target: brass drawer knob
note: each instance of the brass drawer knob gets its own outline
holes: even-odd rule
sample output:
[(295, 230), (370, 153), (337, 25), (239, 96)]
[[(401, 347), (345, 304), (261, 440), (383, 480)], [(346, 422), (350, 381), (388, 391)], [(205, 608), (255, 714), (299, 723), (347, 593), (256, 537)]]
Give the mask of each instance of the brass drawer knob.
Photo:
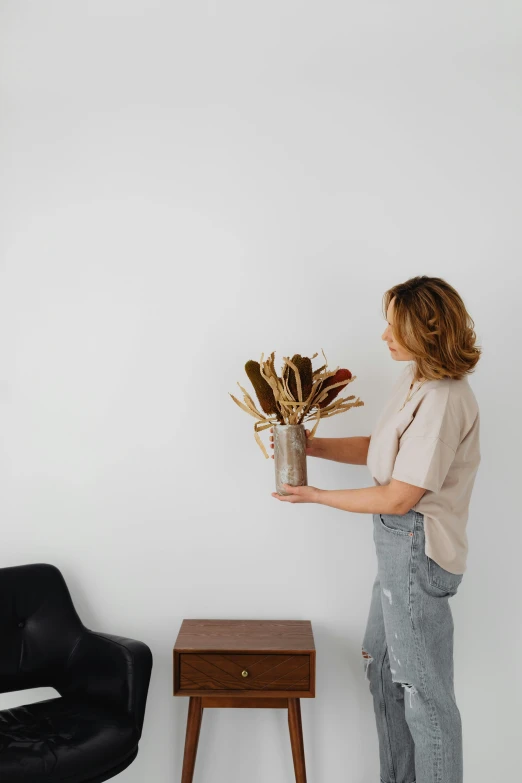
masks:
[(248, 677), (248, 671), (244, 670), (242, 672), (242, 677)]

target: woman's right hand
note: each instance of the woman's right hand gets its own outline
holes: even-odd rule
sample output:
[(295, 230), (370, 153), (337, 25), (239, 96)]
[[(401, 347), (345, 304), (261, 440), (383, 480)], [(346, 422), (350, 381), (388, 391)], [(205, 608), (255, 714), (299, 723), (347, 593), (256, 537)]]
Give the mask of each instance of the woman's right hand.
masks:
[[(311, 445), (309, 440), (310, 434), (310, 430), (305, 428), (305, 434), (307, 439), (306, 448), (306, 456), (316, 456), (317, 452), (315, 448)], [(273, 426), (270, 430), (270, 446), (273, 450), (274, 447), (273, 436)], [(272, 454), (272, 459), (274, 459), (274, 454)], [(315, 438), (311, 440), (315, 442)]]

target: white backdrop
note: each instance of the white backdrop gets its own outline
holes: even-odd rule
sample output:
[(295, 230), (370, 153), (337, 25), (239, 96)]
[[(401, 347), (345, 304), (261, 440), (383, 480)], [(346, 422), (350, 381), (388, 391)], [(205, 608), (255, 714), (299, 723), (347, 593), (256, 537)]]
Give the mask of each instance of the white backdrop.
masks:
[[(381, 306), (384, 289), (415, 274), (442, 276), (459, 290), (473, 318), (484, 355), (470, 381), (481, 407), (481, 462), (470, 510), (468, 571), (452, 604), (455, 622), (455, 686), (464, 726), (466, 780), (480, 783), (515, 778), (520, 742), (520, 488), (520, 283), (522, 167), (522, 12), (516, 0), (447, 2), (305, 2), (296, 0), (148, 2), (144, 0), (49, 1), (3, 0), (0, 4), (1, 150), (0, 384), (1, 442), (1, 566), (50, 561), (62, 570), (86, 626), (144, 640), (153, 648), (154, 665), (140, 755), (120, 779), (129, 783), (179, 781), (188, 702), (172, 694), (172, 648), (183, 617), (311, 619), (318, 653), (317, 698), (302, 702), (306, 758), (311, 783), (368, 783), (379, 776), (373, 709), (360, 650), (376, 568), (371, 515), (349, 514), (319, 506), (283, 504), (271, 497), (275, 472), (254, 441), (252, 420), (227, 396), (247, 384), (244, 362), (275, 350), (276, 357), (324, 350), (330, 366), (347, 366), (358, 377), (350, 388), (366, 405), (319, 424), (318, 436), (369, 435), (399, 370), (380, 337), (385, 327)], [(195, 780), (199, 783), (285, 783), (294, 779), (285, 712), (213, 710), (204, 715)], [(331, 489), (370, 486), (368, 468), (309, 460), (309, 484)]]

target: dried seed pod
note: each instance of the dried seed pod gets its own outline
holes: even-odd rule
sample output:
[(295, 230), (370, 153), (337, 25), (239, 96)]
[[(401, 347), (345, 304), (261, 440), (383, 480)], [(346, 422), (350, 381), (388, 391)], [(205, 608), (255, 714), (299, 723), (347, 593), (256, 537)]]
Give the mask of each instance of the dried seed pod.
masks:
[(245, 371), (254, 388), (261, 407), (264, 413), (269, 414), (274, 414), (279, 417), (280, 413), (275, 400), (274, 393), (270, 385), (260, 374), (260, 363), (254, 360), (249, 360), (245, 365)]
[(333, 385), (341, 382), (342, 381), (346, 381), (346, 383), (330, 390), (327, 394), (326, 398), (321, 402), (319, 404), (319, 408), (324, 408), (329, 405), (347, 384), (352, 377), (351, 372), (347, 369), (339, 369), (334, 375), (326, 380), (321, 392), (323, 392)]
[[(298, 370), (301, 384), (302, 394), (302, 400), (306, 401), (312, 389), (313, 376), (312, 363), (310, 358), (297, 354), (292, 357), (292, 362)], [(294, 399), (298, 400), (298, 390), (297, 381), (293, 369), (289, 367), (288, 385)]]

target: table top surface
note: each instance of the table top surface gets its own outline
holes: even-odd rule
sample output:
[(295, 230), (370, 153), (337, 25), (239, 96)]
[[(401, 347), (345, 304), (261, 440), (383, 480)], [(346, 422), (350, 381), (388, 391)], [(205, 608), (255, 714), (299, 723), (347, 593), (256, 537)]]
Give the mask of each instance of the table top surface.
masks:
[(279, 652), (308, 652), (315, 651), (314, 639), (311, 622), (307, 620), (230, 620), (208, 619), (183, 619), (174, 648), (178, 652), (205, 651), (234, 651), (249, 650)]

